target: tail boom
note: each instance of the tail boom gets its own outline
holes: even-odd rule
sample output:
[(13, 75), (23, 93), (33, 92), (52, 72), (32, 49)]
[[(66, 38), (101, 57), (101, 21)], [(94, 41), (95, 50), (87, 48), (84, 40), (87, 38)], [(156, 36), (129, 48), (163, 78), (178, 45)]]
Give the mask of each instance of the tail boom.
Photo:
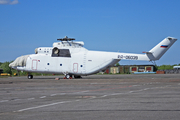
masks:
[(118, 55), (118, 59), (133, 60), (137, 60), (152, 61), (159, 60), (164, 54), (174, 43), (177, 39), (172, 37), (168, 37), (163, 40), (153, 48), (150, 51), (146, 52), (142, 52), (146, 54), (141, 54), (125, 53), (119, 53)]

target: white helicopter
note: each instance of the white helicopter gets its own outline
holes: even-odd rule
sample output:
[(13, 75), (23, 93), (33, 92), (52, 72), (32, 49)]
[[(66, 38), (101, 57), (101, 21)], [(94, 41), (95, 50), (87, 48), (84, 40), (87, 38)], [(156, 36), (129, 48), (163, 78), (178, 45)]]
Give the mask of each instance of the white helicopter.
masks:
[(109, 67), (112, 66), (118, 62), (122, 59), (129, 60), (137, 60), (154, 61), (159, 60), (162, 56), (173, 44), (177, 39), (172, 37), (168, 37), (163, 40), (148, 52), (143, 52), (144, 54), (123, 53), (119, 52), (106, 52), (94, 51), (90, 51), (83, 47), (84, 43), (85, 42), (74, 42), (75, 38), (68, 38), (66, 35), (65, 38), (60, 39), (56, 39), (61, 41), (59, 42), (55, 42), (52, 47), (40, 47), (35, 49), (35, 54), (27, 55), (19, 57), (13, 62), (9, 65), (11, 68), (16, 69), (20, 71), (27, 71), (28, 73), (28, 79), (32, 79), (33, 77), (34, 76), (29, 73), (33, 72), (42, 73), (63, 74), (65, 75), (64, 79), (71, 79), (74, 75), (74, 78), (81, 78), (81, 76), (84, 76), (94, 74), (105, 70)]

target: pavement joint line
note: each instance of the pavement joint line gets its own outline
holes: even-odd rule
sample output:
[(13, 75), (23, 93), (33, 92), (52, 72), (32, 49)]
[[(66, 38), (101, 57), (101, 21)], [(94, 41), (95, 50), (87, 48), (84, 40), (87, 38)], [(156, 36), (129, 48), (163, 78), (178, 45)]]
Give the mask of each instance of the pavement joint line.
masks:
[(63, 102), (58, 102), (49, 104), (43, 105), (32, 107), (27, 108), (18, 110), (16, 111), (12, 111), (15, 112), (21, 112), (35, 109), (46, 107), (56, 105), (66, 103), (71, 102), (73, 101), (61, 101)]
[(141, 85), (132, 85), (134, 87), (139, 86)]
[(46, 98), (46, 96), (43, 96), (39, 98), (43, 99), (41, 98)]
[(143, 90), (147, 90), (151, 88), (146, 88)]
[(104, 98), (102, 97), (107, 97), (107, 95), (104, 95), (100, 97)]
[(23, 100), (21, 99), (15, 99), (14, 101)]
[(29, 98), (26, 100), (32, 100), (36, 98), (34, 98)]
[(4, 102), (8, 102), (10, 100), (1, 100), (0, 103)]
[[(101, 98), (104, 97), (116, 95), (127, 94), (131, 94), (132, 93), (146, 91), (152, 89), (157, 89), (166, 87), (168, 86), (160, 86), (162, 87), (158, 87), (148, 88), (141, 89), (139, 90), (131, 91), (123, 93), (115, 93), (107, 95), (100, 96)], [(172, 85), (167, 85), (170, 86)]]
[(56, 96), (58, 94), (52, 94), (49, 96)]
[(89, 92), (89, 90), (84, 91), (74, 92), (75, 93), (80, 93)]

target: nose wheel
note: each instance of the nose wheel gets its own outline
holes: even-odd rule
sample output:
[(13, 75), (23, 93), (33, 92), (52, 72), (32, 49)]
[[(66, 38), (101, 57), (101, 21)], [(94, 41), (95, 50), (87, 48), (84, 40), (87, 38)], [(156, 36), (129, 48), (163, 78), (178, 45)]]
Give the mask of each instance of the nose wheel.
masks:
[(28, 75), (28, 77), (27, 75), (28, 79), (33, 79), (33, 75)]

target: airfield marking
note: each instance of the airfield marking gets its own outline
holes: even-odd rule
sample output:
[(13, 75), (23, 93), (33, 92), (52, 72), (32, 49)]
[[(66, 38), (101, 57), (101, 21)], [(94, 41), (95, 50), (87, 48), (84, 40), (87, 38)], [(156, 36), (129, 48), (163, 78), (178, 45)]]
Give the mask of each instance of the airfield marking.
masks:
[(39, 98), (43, 99), (41, 98), (46, 98), (46, 96), (43, 96)]
[(18, 101), (23, 99), (15, 99), (12, 101)]
[[(152, 89), (159, 89), (171, 86), (172, 85), (168, 85), (159, 87), (146, 88), (138, 90), (131, 91), (123, 93), (116, 93), (103, 95), (98, 97), (94, 96), (90, 97), (84, 97), (86, 98), (82, 100), (88, 100), (98, 98), (104, 98), (105, 97), (118, 95), (127, 94), (135, 93), (136, 91), (136, 93), (139, 92), (146, 91)], [(76, 102), (83, 101), (79, 99), (77, 100), (69, 101), (65, 101), (53, 103), (43, 105), (32, 107), (22, 109), (15, 111), (12, 112), (20, 112), (36, 109), (46, 107), (52, 106), (60, 104), (68, 103), (72, 102)]]
[(44, 107), (53, 106), (54, 105), (66, 103), (70, 102), (72, 101), (61, 101), (63, 102), (58, 102), (44, 105), (37, 106), (35, 107), (31, 107), (23, 109), (16, 111), (13, 112), (21, 112), (29, 110), (36, 109)]
[[(76, 91), (78, 90), (74, 91), (67, 91), (67, 93), (62, 93), (50, 94), (49, 96), (53, 97), (54, 96), (60, 95), (73, 94), (84, 93), (88, 92), (92, 92), (93, 90), (93, 92), (98, 91), (103, 91), (117, 89), (123, 88), (132, 87), (132, 85), (128, 86), (123, 86), (111, 88), (103, 89), (87, 90), (83, 91)], [(5, 102), (13, 101), (24, 100), (32, 100), (40, 98), (41, 99), (48, 97), (46, 96), (40, 96), (42, 97), (34, 98), (20, 99), (15, 99), (11, 100), (13, 99), (9, 100), (1, 100), (0, 103)]]
[(52, 94), (49, 96), (56, 96), (58, 94)]
[(167, 85), (167, 86), (156, 87), (150, 88), (146, 88), (138, 90), (131, 91), (123, 93), (119, 93), (107, 94), (99, 97), (101, 97), (101, 98), (109, 96), (113, 96), (117, 95), (128, 94), (140, 92), (149, 90), (150, 89), (158, 89), (168, 87), (172, 86), (171, 85)]
[(34, 98), (29, 98), (26, 100), (32, 100), (36, 98)]
[[(91, 97), (87, 96), (81, 98), (85, 98), (83, 100), (88, 100), (98, 98), (102, 98), (110, 96), (120, 95), (124, 94), (128, 94), (140, 92), (152, 89), (158, 89), (171, 86), (172, 85), (165, 85), (167, 86), (155, 87), (149, 88), (145, 88), (138, 90), (131, 91), (122, 93), (120, 93), (106, 94), (98, 97), (96, 96), (89, 96)], [(72, 92), (68, 91), (70, 93), (60, 93), (48, 95), (50, 96), (63, 95), (68, 94), (83, 93), (88, 92), (101, 91), (105, 91), (110, 90), (124, 88), (133, 87), (140, 86), (138, 85), (131, 85), (127, 86), (123, 86), (110, 88), (102, 89), (91, 90), (81, 91)], [(33, 107), (26, 108), (15, 111), (12, 112), (21, 112), (31, 110), (40, 108), (47, 107), (55, 105), (67, 103), (74, 102), (78, 102), (82, 100), (82, 99), (76, 99), (78, 100), (68, 101), (64, 101), (53, 103), (42, 105), (37, 106)], [(0, 103), (4, 102), (8, 102), (13, 100), (1, 100)], [(33, 100), (36, 98), (27, 98), (26, 100)], [(13, 101), (21, 100), (25, 100), (26, 99), (14, 99)], [(42, 97), (38, 97), (40, 98), (43, 99), (41, 98), (45, 98), (48, 96), (40, 96)], [(153, 83), (145, 83), (147, 84), (142, 84), (144, 85), (148, 85)]]
[[(61, 95), (72, 94), (83, 93), (88, 92), (103, 91), (116, 89), (125, 88), (132, 87), (141, 86), (139, 85), (130, 85), (128, 86), (123, 86), (110, 88), (100, 89), (91, 90), (79, 91), (66, 91), (66, 93), (59, 93), (48, 95), (52, 97), (54, 96)], [(0, 103), (12, 101), (25, 100), (33, 100), (38, 98), (28, 98), (26, 99), (21, 99), (7, 100), (1, 100)], [(41, 99), (48, 97), (46, 96), (40, 96), (42, 97), (38, 97)], [(154, 84), (152, 83), (145, 83), (147, 84), (142, 84), (145, 85)], [(115, 94), (111, 94), (113, 95), (117, 95), (120, 93), (113, 93)], [(104, 95), (101, 97), (105, 97), (110, 95)], [(150, 88), (145, 88), (145, 90), (148, 89)], [(132, 92), (134, 91), (129, 91)], [(120, 94), (122, 94), (121, 92)], [(97, 86), (97, 83), (96, 84)]]
[(3, 102), (8, 102), (10, 100), (1, 100), (0, 103)]

